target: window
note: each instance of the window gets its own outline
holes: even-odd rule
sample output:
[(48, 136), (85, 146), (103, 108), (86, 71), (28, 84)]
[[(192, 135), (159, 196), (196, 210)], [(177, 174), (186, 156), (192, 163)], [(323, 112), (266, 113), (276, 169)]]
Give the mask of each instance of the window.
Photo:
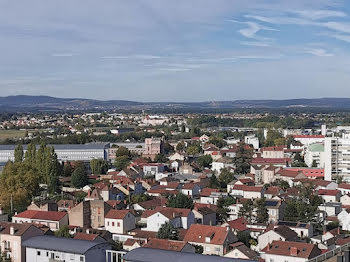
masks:
[(41, 252), (39, 251), (37, 251), (37, 256), (40, 256), (41, 254)]
[(112, 222), (112, 226), (115, 226), (115, 224), (116, 223)]
[(120, 222), (117, 222), (117, 227), (120, 227)]
[(206, 247), (205, 250), (205, 251), (210, 252), (211, 251), (210, 247)]
[(217, 247), (215, 249), (216, 252), (220, 252), (221, 249)]
[(84, 260), (84, 256), (82, 256), (81, 255), (80, 260), (82, 262), (86, 261)]

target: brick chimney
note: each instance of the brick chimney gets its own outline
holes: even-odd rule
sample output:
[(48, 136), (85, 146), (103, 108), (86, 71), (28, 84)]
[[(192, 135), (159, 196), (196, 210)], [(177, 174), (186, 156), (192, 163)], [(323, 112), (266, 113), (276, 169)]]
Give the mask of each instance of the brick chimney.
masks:
[(298, 254), (298, 249), (295, 247), (290, 247), (290, 255), (293, 256), (297, 256)]
[(270, 244), (268, 244), (267, 247), (267, 251), (270, 251)]

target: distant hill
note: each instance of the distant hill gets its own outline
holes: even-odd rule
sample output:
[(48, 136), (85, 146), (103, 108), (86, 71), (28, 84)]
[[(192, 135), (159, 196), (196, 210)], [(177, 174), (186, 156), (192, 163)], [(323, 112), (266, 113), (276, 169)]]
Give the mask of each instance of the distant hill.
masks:
[(289, 108), (319, 108), (342, 109), (350, 109), (350, 98), (328, 98), (306, 99), (272, 100), (246, 100), (224, 101), (202, 102), (147, 102), (149, 103), (121, 100), (107, 100), (107, 101), (88, 99), (76, 98), (59, 98), (47, 96), (30, 96), (21, 95), (17, 96), (0, 97), (0, 111), (44, 111), (55, 110), (60, 111), (66, 110), (70, 111), (105, 110), (115, 110), (122, 109), (126, 110), (159, 109), (180, 109), (184, 110), (201, 109), (242, 109), (249, 108), (253, 109), (264, 108), (268, 109)]

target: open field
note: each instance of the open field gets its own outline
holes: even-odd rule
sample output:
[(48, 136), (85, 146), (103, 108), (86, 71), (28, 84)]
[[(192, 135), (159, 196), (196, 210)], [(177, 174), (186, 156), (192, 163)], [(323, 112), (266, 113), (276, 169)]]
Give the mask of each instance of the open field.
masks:
[(6, 139), (19, 138), (23, 138), (25, 135), (25, 131), (23, 130), (0, 130), (0, 141), (2, 141)]

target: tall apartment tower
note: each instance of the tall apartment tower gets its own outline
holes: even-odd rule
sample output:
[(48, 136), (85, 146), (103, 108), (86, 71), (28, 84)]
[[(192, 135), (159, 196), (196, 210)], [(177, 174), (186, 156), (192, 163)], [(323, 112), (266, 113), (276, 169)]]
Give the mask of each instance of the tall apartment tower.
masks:
[(325, 156), (324, 154), (325, 161), (325, 180), (331, 181), (336, 175), (343, 176), (344, 180), (350, 180), (350, 134), (343, 134), (343, 137), (325, 137)]

